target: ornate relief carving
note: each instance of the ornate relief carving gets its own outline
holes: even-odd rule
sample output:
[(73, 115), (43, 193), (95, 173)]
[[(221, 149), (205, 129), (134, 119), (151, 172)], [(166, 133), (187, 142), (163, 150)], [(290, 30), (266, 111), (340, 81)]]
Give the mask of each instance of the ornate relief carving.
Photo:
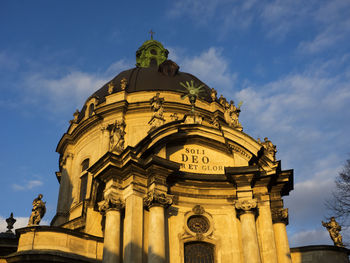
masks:
[(221, 127), (220, 126), (219, 121), (217, 116), (212, 116), (210, 123), (212, 125), (217, 128)]
[(207, 218), (201, 215), (194, 215), (188, 218), (187, 222), (188, 227), (192, 232), (196, 233), (201, 234), (208, 232), (210, 226), (209, 222)]
[(192, 210), (194, 214), (199, 215), (201, 215), (205, 213), (205, 211), (203, 207), (199, 205), (195, 205), (197, 206), (194, 206)]
[(242, 130), (242, 127), (238, 120), (239, 116), (241, 109), (240, 111), (241, 101), (238, 106), (238, 107), (235, 106), (233, 101), (231, 100), (229, 104), (226, 100), (225, 105), (225, 109), (224, 116), (225, 120), (229, 126), (235, 129)]
[(107, 130), (109, 131), (109, 135), (110, 143), (109, 149), (111, 152), (115, 152), (118, 154), (120, 154), (124, 149), (125, 138), (124, 140), (125, 134), (125, 130), (126, 124), (124, 120), (118, 121), (118, 120), (113, 124), (111, 124), (107, 126)]
[(127, 84), (127, 79), (126, 78), (122, 78), (120, 82), (120, 86), (122, 91), (123, 91), (126, 89), (128, 82)]
[(123, 208), (124, 208), (124, 204), (117, 193), (112, 192), (107, 195), (106, 195), (104, 200), (98, 203), (99, 212), (104, 213), (109, 209), (113, 209), (120, 210)]
[(191, 112), (187, 114), (184, 122), (186, 124), (202, 124), (203, 118), (203, 117), (196, 112), (191, 111)]
[(144, 199), (144, 204), (148, 209), (153, 206), (161, 206), (165, 208), (166, 208), (171, 205), (172, 205), (173, 201), (172, 197), (164, 193), (162, 193), (154, 190), (149, 192), (148, 192), (147, 196)]
[(278, 222), (285, 223), (287, 226), (288, 222), (288, 208), (275, 208), (271, 209), (271, 212), (273, 223), (280, 223)]
[(241, 210), (243, 212), (247, 212), (251, 211), (257, 207), (257, 200), (255, 199), (245, 199), (241, 200), (237, 200), (235, 203), (235, 206), (237, 210)]
[(179, 119), (179, 115), (178, 117), (177, 113), (174, 113), (170, 115), (171, 120), (173, 121), (177, 121)]
[(151, 126), (150, 131), (154, 130), (154, 129), (163, 125), (165, 121), (164, 116), (164, 108), (163, 106), (164, 102), (164, 98), (160, 98), (160, 93), (156, 93), (156, 96), (155, 96), (150, 100), (151, 108), (153, 112), (151, 119), (148, 123)]
[(261, 142), (260, 138), (258, 138), (258, 142), (264, 147), (264, 150), (265, 156), (274, 161), (276, 160), (276, 155), (277, 149), (276, 151), (276, 146), (272, 144), (272, 143), (266, 136), (264, 139), (264, 142)]

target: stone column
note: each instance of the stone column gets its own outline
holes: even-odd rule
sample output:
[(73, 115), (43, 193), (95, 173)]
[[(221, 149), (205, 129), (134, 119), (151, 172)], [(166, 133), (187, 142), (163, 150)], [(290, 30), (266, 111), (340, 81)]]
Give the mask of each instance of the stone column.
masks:
[(287, 233), (286, 230), (286, 226), (288, 223), (288, 209), (278, 208), (273, 208), (272, 211), (273, 228), (274, 228), (275, 239), (277, 252), (278, 263), (290, 263), (292, 262), (291, 257), (290, 250)]
[(259, 236), (261, 244), (261, 258), (264, 263), (277, 263), (277, 255), (275, 242), (274, 231), (272, 221), (271, 211), (270, 204), (269, 195), (262, 195), (258, 203), (258, 216), (257, 223)]
[(124, 259), (123, 263), (131, 263), (142, 262), (142, 254), (143, 232), (143, 198), (139, 195), (142, 195), (134, 192), (126, 198), (125, 210), (124, 229)]
[(163, 193), (158, 192), (154, 190), (149, 192), (147, 196), (144, 200), (144, 204), (149, 210), (149, 229), (148, 236), (149, 234), (148, 257), (148, 263), (166, 263), (165, 246), (165, 226), (164, 209), (172, 204), (172, 198)]
[(103, 253), (103, 258), (102, 263), (119, 263), (120, 261), (120, 210), (122, 209), (123, 205), (119, 197), (110, 193), (105, 199), (105, 200), (99, 203), (99, 208), (101, 212), (105, 214), (104, 242)]
[(259, 248), (258, 240), (257, 235), (255, 217), (255, 209), (257, 205), (257, 201), (254, 199), (243, 199), (235, 202), (235, 206), (239, 213), (239, 217), (241, 222), (242, 234), (243, 254), (245, 263), (261, 263)]

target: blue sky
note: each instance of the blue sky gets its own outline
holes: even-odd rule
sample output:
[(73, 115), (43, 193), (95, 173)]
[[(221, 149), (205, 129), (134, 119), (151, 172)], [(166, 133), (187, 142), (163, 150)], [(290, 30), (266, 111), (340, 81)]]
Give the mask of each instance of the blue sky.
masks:
[(169, 57), (180, 65), (180, 70), (194, 74), (227, 98), (243, 102), (240, 120), (246, 133), (255, 138), (269, 137), (278, 149), (277, 158), (282, 160), (282, 169), (295, 169), (295, 189), (284, 201), (290, 212), (289, 238), (292, 246), (312, 244), (331, 244), (328, 234), (321, 226), (320, 222), (327, 214), (323, 204), (334, 188), (333, 180), (349, 155), (350, 135), (350, 45), (350, 4), (349, 0), (316, 1), (280, 0), (264, 1), (250, 0), (242, 1), (234, 0), (120, 1), (29, 1), (5, 0), (0, 2), (0, 108), (2, 119), (0, 133), (2, 139), (0, 150), (0, 184), (2, 188), (0, 195), (0, 231), (4, 230), (4, 220), (12, 211), (18, 220), (17, 227), (25, 224), (30, 213), (32, 200), (41, 192), (44, 196), (48, 210), (44, 224), (48, 224), (54, 215), (58, 193), (58, 183), (54, 175), (58, 168), (58, 155), (55, 151), (56, 145), (66, 129), (75, 109), (80, 109), (86, 98), (118, 73), (135, 65), (135, 51), (149, 36), (150, 29), (156, 32), (154, 38), (171, 51)]

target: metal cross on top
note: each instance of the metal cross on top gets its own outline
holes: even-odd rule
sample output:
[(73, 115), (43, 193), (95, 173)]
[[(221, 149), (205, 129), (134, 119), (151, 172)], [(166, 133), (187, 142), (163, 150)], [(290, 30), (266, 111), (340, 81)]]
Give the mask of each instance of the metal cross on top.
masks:
[(153, 40), (153, 35), (156, 33), (152, 31), (152, 28), (149, 32), (151, 36), (151, 40)]

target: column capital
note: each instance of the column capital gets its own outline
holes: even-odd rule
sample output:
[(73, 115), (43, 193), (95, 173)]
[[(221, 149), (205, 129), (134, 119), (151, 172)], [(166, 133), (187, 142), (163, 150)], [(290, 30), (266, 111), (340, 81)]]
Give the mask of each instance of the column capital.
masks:
[(239, 199), (241, 200), (236, 200), (234, 204), (235, 204), (235, 208), (242, 213), (250, 213), (254, 212), (254, 210), (257, 206), (257, 200), (255, 199)]
[(124, 208), (124, 203), (121, 199), (118, 194), (112, 192), (107, 195), (105, 195), (105, 199), (102, 201), (98, 203), (99, 211), (102, 213), (104, 213), (108, 211), (109, 210), (118, 210), (118, 211)]
[(283, 223), (287, 225), (288, 225), (288, 208), (273, 208), (271, 209), (272, 219), (273, 223)]
[(169, 195), (166, 194), (155, 190), (151, 190), (153, 191), (148, 192), (146, 197), (144, 199), (144, 204), (148, 209), (152, 207), (153, 206), (161, 206), (165, 208), (171, 206), (173, 202), (173, 198)]

